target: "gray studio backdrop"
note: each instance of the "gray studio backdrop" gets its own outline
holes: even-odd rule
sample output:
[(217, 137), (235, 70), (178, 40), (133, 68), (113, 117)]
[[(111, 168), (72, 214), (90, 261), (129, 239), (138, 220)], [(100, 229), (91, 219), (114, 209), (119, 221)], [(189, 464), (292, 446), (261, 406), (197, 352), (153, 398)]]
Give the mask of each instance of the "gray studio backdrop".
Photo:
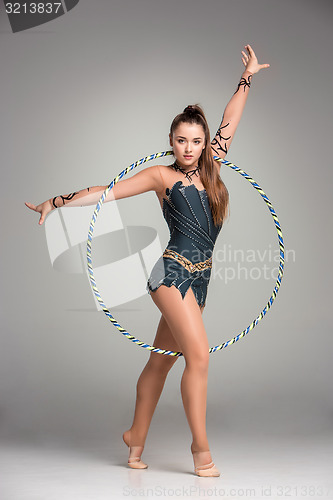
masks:
[[(266, 317), (243, 340), (211, 355), (207, 415), (209, 437), (216, 431), (287, 435), (329, 435), (332, 431), (333, 412), (331, 386), (332, 371), (331, 272), (332, 229), (331, 214), (332, 171), (331, 148), (332, 122), (331, 3), (323, 1), (249, 1), (146, 0), (82, 1), (64, 16), (30, 30), (12, 33), (2, 5), (0, 33), (1, 91), (1, 291), (0, 438), (22, 442), (50, 440), (66, 443), (107, 439), (109, 443), (120, 443), (122, 433), (132, 422), (136, 381), (150, 353), (124, 338), (98, 308), (85, 272), (74, 268), (76, 262), (65, 247), (54, 248), (67, 231), (58, 225), (52, 241), (46, 238), (52, 219), (40, 228), (37, 214), (25, 208), (25, 200), (37, 204), (51, 197), (95, 185), (106, 185), (129, 164), (148, 154), (169, 149), (168, 134), (172, 118), (188, 104), (200, 103), (206, 112), (213, 136), (243, 70), (241, 51), (246, 43), (251, 43), (261, 62), (272, 66), (254, 76), (246, 108), (227, 158), (252, 176), (268, 195), (279, 217), (286, 245), (285, 273), (279, 293)], [(229, 339), (249, 325), (267, 303), (275, 283), (278, 246), (276, 229), (266, 204), (246, 180), (225, 166), (220, 172), (230, 192), (231, 214), (217, 241), (213, 275), (203, 316), (211, 347)], [(99, 259), (106, 266), (147, 248), (154, 240), (163, 250), (168, 240), (168, 230), (154, 192), (116, 201), (111, 211), (105, 204), (102, 234), (128, 231), (133, 241), (122, 239), (122, 252), (116, 251), (117, 239), (105, 240), (109, 249)], [(120, 274), (109, 273), (104, 280), (109, 309), (122, 326), (138, 338), (152, 344), (160, 314), (142, 285), (134, 290), (138, 279), (147, 276), (145, 267), (133, 266), (123, 275), (129, 294), (117, 301), (111, 290), (124, 289)], [(179, 389), (184, 360), (180, 358), (170, 373), (152, 423), (150, 440), (162, 433), (183, 433), (191, 441)], [(68, 228), (80, 223), (80, 209), (66, 208), (60, 223), (68, 222)], [(86, 235), (94, 206), (81, 210)], [(85, 242), (77, 238), (77, 258), (84, 258)], [(132, 175), (155, 161), (133, 170)]]

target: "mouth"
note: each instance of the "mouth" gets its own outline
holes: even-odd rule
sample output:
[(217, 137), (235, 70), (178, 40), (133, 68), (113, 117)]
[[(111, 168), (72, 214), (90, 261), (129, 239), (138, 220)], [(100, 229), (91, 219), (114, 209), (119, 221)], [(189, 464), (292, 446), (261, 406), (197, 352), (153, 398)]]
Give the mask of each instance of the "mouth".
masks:
[(186, 159), (190, 159), (194, 157), (191, 155), (184, 155), (185, 160)]

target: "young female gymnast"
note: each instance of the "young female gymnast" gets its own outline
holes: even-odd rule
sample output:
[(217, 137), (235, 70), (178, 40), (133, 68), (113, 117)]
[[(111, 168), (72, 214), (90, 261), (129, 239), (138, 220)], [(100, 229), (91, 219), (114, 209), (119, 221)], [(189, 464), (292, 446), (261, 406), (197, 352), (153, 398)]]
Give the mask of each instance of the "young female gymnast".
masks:
[[(247, 44), (241, 58), (245, 68), (236, 90), (226, 107), (218, 130), (211, 143), (208, 125), (202, 109), (198, 105), (188, 106), (172, 122), (169, 137), (175, 160), (171, 166), (156, 165), (144, 169), (129, 179), (120, 181), (109, 191), (106, 201), (132, 196), (153, 190), (157, 196), (170, 231), (170, 239), (167, 247), (154, 266), (147, 282), (147, 290), (161, 313), (160, 319), (153, 345), (164, 349), (183, 352), (185, 367), (181, 381), (181, 392), (183, 404), (192, 435), (191, 451), (193, 456), (194, 470), (197, 475), (206, 477), (219, 476), (219, 472), (212, 460), (206, 432), (207, 383), (209, 359), (209, 346), (202, 317), (212, 265), (212, 255), (215, 241), (227, 216), (229, 204), (229, 193), (220, 176), (220, 163), (213, 159), (213, 154), (223, 159), (228, 151), (245, 106), (253, 75), (263, 68), (267, 68), (270, 64), (259, 64), (252, 47)], [(132, 426), (124, 432), (123, 439), (129, 450), (128, 466), (132, 468), (148, 468), (141, 458), (151, 420), (169, 371), (178, 358), (151, 352), (149, 359), (138, 380), (135, 412)], [(67, 195), (57, 196), (37, 206), (26, 202), (27, 207), (41, 214), (39, 224), (43, 223), (47, 214), (58, 207), (82, 206), (96, 204), (107, 186), (90, 187)]]

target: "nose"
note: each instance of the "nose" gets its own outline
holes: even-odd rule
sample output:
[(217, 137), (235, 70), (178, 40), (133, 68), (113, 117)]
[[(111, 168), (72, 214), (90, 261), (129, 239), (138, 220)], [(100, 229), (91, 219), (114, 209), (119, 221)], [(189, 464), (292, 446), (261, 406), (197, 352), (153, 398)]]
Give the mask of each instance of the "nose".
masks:
[(186, 146), (185, 151), (186, 153), (190, 153), (191, 151), (191, 147), (190, 143), (187, 143)]

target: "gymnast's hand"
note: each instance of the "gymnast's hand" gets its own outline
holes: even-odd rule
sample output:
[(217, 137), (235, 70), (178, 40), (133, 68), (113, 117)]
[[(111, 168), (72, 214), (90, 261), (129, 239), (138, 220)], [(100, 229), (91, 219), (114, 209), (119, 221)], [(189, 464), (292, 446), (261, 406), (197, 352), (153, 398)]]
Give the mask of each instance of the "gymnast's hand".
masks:
[(259, 64), (256, 56), (251, 46), (250, 45), (246, 45), (245, 47), (248, 52), (248, 54), (246, 54), (243, 50), (242, 53), (242, 59), (243, 63), (246, 68), (246, 70), (252, 73), (253, 74), (257, 73), (261, 69), (270, 67), (270, 65), (268, 64)]
[(25, 203), (26, 206), (32, 210), (33, 210), (41, 214), (40, 220), (39, 221), (39, 225), (42, 225), (44, 221), (47, 214), (53, 210), (52, 203), (51, 205), (51, 200), (48, 200), (37, 206), (33, 205), (32, 203), (26, 202)]

